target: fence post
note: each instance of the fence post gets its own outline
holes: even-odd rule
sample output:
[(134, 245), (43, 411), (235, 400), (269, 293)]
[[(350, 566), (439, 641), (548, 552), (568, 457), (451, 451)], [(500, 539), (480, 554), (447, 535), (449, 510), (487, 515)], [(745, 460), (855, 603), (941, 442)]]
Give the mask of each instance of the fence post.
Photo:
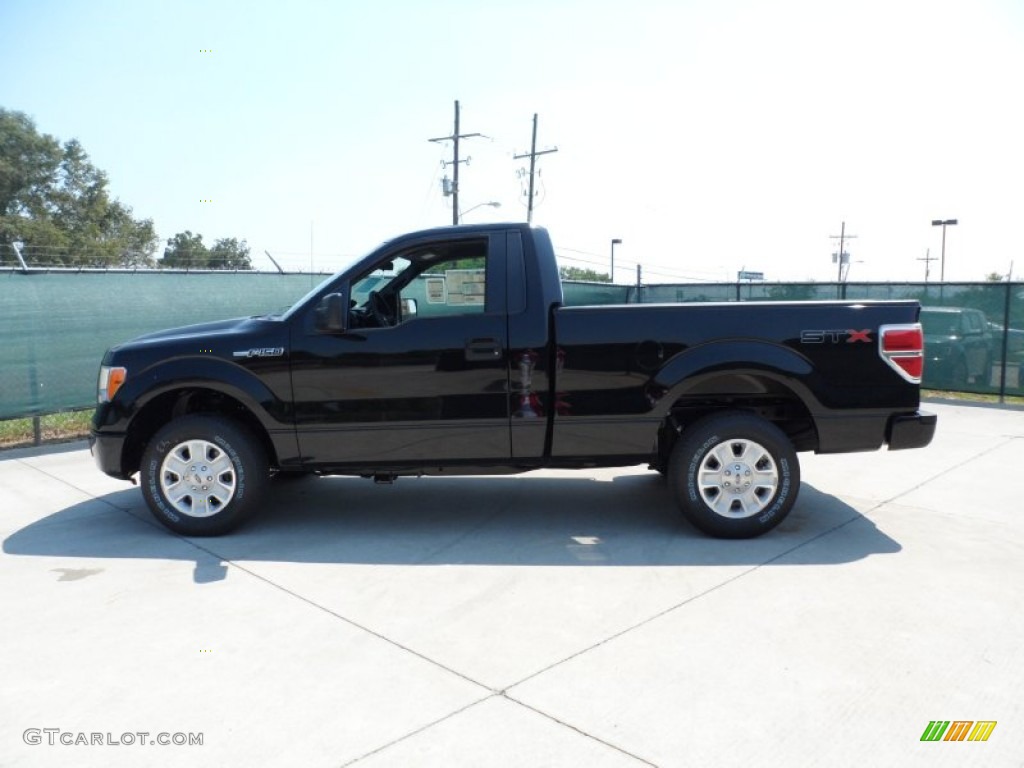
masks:
[(1008, 281), (1006, 285), (1004, 304), (1003, 324), (1003, 334), (1001, 354), (1001, 372), (1000, 379), (999, 400), (1000, 404), (1005, 404), (1006, 385), (1008, 361), (1008, 341), (1009, 337), (1012, 284)]

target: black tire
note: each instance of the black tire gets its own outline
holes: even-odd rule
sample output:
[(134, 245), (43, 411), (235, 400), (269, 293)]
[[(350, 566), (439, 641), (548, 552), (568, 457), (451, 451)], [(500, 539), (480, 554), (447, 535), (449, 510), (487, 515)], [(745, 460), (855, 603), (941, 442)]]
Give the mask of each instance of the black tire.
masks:
[(140, 482), (145, 500), (155, 518), (174, 532), (189, 536), (212, 536), (224, 534), (239, 525), (261, 498), (267, 486), (269, 471), (265, 452), (256, 437), (243, 425), (215, 415), (188, 415), (169, 422), (156, 433), (145, 450), (140, 471)]
[(668, 483), (684, 516), (697, 528), (713, 537), (735, 539), (759, 536), (777, 526), (787, 516), (796, 500), (800, 484), (800, 470), (795, 450), (785, 433), (770, 422), (746, 412), (730, 411), (704, 417), (684, 429), (671, 454), (668, 473)]

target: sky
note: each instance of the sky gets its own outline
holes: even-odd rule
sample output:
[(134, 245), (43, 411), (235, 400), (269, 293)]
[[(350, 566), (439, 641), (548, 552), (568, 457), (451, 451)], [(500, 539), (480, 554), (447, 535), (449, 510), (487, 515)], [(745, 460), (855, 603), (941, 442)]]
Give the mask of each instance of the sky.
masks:
[(453, 133), (454, 101), (461, 104), (461, 132), (486, 135), (461, 142), (460, 205), (464, 222), (526, 221), (525, 172), (534, 114), (538, 115), (538, 149), (559, 149), (539, 158), (533, 223), (549, 229), (562, 265), (608, 271), (612, 238), (616, 238), (616, 281), (632, 283), (639, 262), (645, 283), (736, 280), (737, 270), (762, 272), (766, 280), (836, 280), (837, 238), (845, 221), (851, 280), (924, 280), (927, 256), (940, 256), (942, 236), (932, 219), (958, 219), (946, 232), (946, 280), (982, 280), (990, 273), (1024, 275), (1024, 98), (1024, 3), (1019, 0), (621, 0), (308, 2), (0, 0), (0, 106), (30, 114), (40, 131), (64, 140), (77, 138), (110, 180), (110, 191), (139, 217), (152, 218), (162, 240), (182, 231), (247, 240), (256, 269), (273, 269), (265, 250), (288, 270), (335, 271), (397, 233), (451, 223), (452, 199), (442, 194), (442, 177), (451, 175), (451, 144), (427, 141)]

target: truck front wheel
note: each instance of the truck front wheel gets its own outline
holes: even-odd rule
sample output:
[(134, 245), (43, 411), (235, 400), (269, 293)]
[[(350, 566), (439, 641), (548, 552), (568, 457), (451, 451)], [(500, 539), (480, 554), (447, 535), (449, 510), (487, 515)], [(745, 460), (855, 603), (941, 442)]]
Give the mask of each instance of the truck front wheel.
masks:
[(799, 463), (790, 440), (778, 427), (752, 414), (737, 411), (715, 414), (702, 418), (685, 428), (673, 449), (669, 463), (668, 482), (685, 517), (701, 531), (719, 538), (750, 538), (771, 530), (787, 516), (796, 499), (800, 483)]
[(255, 437), (243, 426), (218, 416), (197, 414), (180, 417), (162, 427), (150, 441), (144, 453), (140, 473), (143, 496), (156, 519), (174, 532), (188, 536), (211, 536), (226, 533), (240, 523), (263, 494), (269, 475), (266, 456)]

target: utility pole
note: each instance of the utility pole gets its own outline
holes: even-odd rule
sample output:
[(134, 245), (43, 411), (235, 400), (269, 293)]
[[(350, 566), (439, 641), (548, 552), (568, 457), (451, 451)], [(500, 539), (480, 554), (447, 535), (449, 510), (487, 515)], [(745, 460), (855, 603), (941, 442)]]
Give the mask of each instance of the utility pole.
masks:
[[(842, 221), (841, 234), (838, 236), (830, 236), (830, 239), (839, 239), (839, 251), (837, 259), (838, 267), (837, 282), (842, 284), (843, 278), (843, 266), (845, 253), (844, 246), (846, 240), (856, 239), (857, 235), (845, 235), (845, 221)], [(849, 263), (847, 258), (847, 264)]]
[(930, 248), (926, 250), (926, 257), (919, 257), (917, 260), (925, 262), (925, 282), (928, 283), (930, 274), (930, 262), (938, 260), (938, 257), (930, 257)]
[(527, 222), (532, 224), (532, 216), (534, 196), (534, 182), (536, 158), (541, 155), (557, 152), (557, 147), (551, 148), (538, 152), (536, 148), (538, 116), (535, 112), (533, 118), (533, 123), (531, 149), (529, 153), (514, 155), (513, 159), (520, 159), (530, 157), (529, 183), (528, 200), (528, 211)]
[[(460, 105), (458, 99), (454, 103), (454, 130), (452, 135), (430, 139), (427, 141), (438, 143), (446, 141), (453, 141), (453, 159), (450, 163), (454, 166), (451, 193), (453, 200), (453, 209), (452, 224), (457, 226), (459, 218), (459, 167), (461, 162), (468, 164), (471, 158), (467, 156), (464, 161), (459, 158), (459, 145), (460, 139), (476, 137), (490, 138), (480, 133), (474, 133), (460, 134)], [(442, 165), (446, 165), (443, 160)]]

